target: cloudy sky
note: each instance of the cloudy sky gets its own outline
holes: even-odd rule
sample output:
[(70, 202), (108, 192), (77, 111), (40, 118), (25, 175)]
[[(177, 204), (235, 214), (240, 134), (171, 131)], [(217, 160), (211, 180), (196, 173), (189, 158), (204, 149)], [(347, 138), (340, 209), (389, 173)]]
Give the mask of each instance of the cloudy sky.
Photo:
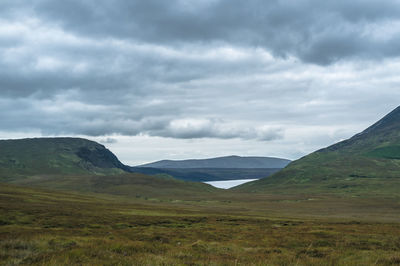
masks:
[(0, 0), (0, 138), (12, 138), (50, 136), (79, 136), (102, 142), (120, 157), (123, 162), (132, 165), (167, 158), (173, 159), (200, 158), (235, 154), (247, 155), (276, 156), (295, 159), (317, 149), (349, 137), (365, 128), (399, 105), (400, 97), (400, 0), (338, 0), (334, 1), (306, 0), (168, 0), (63, 0)]

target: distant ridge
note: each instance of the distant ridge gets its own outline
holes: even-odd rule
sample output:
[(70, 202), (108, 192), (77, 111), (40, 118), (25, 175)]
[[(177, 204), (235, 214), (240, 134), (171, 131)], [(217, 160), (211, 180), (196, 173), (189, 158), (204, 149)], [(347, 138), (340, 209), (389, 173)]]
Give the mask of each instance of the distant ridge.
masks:
[(132, 172), (134, 172), (152, 175), (157, 174), (166, 174), (182, 180), (202, 182), (209, 181), (235, 180), (240, 179), (257, 179), (269, 176), (283, 168), (290, 163), (290, 160), (270, 157), (252, 157), (230, 156), (222, 157), (204, 159), (174, 160), (163, 160), (130, 168)]
[(290, 163), (290, 160), (278, 158), (270, 157), (246, 157), (236, 156), (232, 155), (234, 156), (229, 156), (213, 158), (205, 159), (174, 160), (164, 160), (142, 165), (137, 166), (135, 167), (158, 168), (162, 168), (166, 169), (171, 168), (231, 168), (229, 169), (239, 168), (243, 169), (248, 168), (283, 168)]

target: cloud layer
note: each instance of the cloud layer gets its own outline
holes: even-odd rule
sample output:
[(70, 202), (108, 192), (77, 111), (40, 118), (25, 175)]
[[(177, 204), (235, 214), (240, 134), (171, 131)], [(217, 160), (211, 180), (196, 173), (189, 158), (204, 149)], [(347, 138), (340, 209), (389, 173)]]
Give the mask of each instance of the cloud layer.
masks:
[[(44, 135), (80, 135), (100, 137), (107, 143), (114, 143), (111, 135), (159, 137), (173, 139), (237, 139), (245, 141), (268, 142), (296, 145), (300, 151), (306, 146), (315, 147), (349, 136), (397, 106), (400, 94), (398, 72), (400, 65), (400, 2), (395, 0), (371, 1), (333, 1), (329, 2), (298, 0), (274, 1), (204, 0), (200, 1), (178, 0), (63, 1), (33, 0), (28, 4), (21, 0), (5, 0), (0, 3), (0, 119), (0, 132), (40, 132)], [(296, 132), (300, 132), (296, 142)]]
[(40, 1), (34, 8), (34, 12), (49, 23), (55, 23), (76, 34), (98, 38), (111, 38), (169, 45), (181, 45), (187, 43), (206, 43), (219, 42), (243, 46), (258, 46), (270, 51), (275, 55), (284, 57), (291, 56), (299, 58), (303, 61), (321, 64), (327, 64), (346, 58), (383, 58), (400, 55), (398, 32), (399, 34), (400, 3), (394, 0), (372, 1), (358, 0), (349, 2), (344, 0), (325, 2), (310, 0), (263, 1), (259, 0), (242, 1), (238, 0), (211, 0), (195, 1), (179, 0), (165, 1), (159, 0), (139, 1), (124, 0), (115, 2), (105, 1), (75, 1), (58, 2), (50, 1)]

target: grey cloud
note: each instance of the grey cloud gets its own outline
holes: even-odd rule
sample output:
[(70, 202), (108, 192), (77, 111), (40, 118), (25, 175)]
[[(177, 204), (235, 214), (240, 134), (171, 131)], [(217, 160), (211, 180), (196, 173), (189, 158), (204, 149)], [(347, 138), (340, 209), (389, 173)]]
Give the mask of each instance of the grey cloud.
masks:
[[(384, 114), (388, 106), (396, 106), (399, 95), (398, 64), (395, 57), (400, 54), (400, 39), (395, 27), (383, 27), (388, 23), (398, 23), (400, 12), (396, 1), (351, 1), (322, 2), (318, 1), (241, 1), (237, 0), (171, 1), (58, 1), (36, 0), (27, 4), (23, 1), (2, 1), (0, 11), (0, 131), (22, 132), (39, 131), (46, 135), (65, 135), (110, 136), (119, 135), (134, 136), (141, 135), (180, 139), (209, 138), (280, 142), (287, 138), (291, 127), (323, 125), (320, 136), (324, 136), (335, 121), (343, 128), (353, 124), (354, 117), (348, 115), (356, 105), (363, 111), (356, 113), (358, 120), (366, 124), (373, 121), (365, 110)], [(357, 59), (367, 59), (360, 63)]]
[(118, 143), (118, 140), (116, 138), (112, 138), (108, 137), (109, 138), (99, 140), (100, 143), (107, 144), (113, 144)]
[[(146, 42), (179, 45), (187, 43), (221, 42), (245, 46), (262, 47), (278, 56), (295, 56), (305, 61), (320, 64), (328, 64), (339, 60), (352, 58), (371, 59), (399, 56), (399, 50), (393, 48), (399, 45), (397, 39), (398, 33), (388, 40), (377, 41), (367, 30), (375, 24), (383, 30), (387, 27), (384, 23), (390, 20), (400, 21), (400, 3), (394, 0), (374, 1), (345, 1), (323, 2), (316, 0), (263, 1), (259, 0), (244, 1), (238, 0), (200, 1), (196, 8), (188, 8), (188, 2), (175, 0), (171, 1), (152, 0), (146, 1), (68, 1), (56, 2), (55, 1), (36, 1), (35, 10), (37, 15), (72, 32), (95, 38), (131, 39)], [(369, 57), (370, 51), (382, 51), (374, 54)]]
[[(44, 135), (74, 135), (101, 136), (117, 134), (130, 136), (143, 135), (183, 139), (211, 138), (224, 139), (254, 139), (262, 141), (268, 141), (280, 139), (284, 136), (281, 128), (259, 127), (246, 126), (243, 122), (228, 123), (219, 119), (177, 119), (170, 113), (164, 117), (158, 116), (152, 117), (149, 113), (145, 118), (137, 119), (130, 117), (129, 113), (121, 114), (118, 112), (112, 112), (112, 108), (80, 105), (76, 106), (72, 103), (58, 106), (57, 103), (32, 99), (28, 100), (24, 99), (10, 100), (1, 100), (0, 117), (2, 123), (0, 130), (23, 131), (27, 131), (40, 129)], [(102, 143), (115, 143), (114, 138), (106, 138)], [(12, 107), (18, 105), (18, 110)]]
[(5, 0), (7, 1), (2, 1), (0, 4), (0, 12), (1, 18), (6, 19), (14, 18), (22, 13), (24, 13), (22, 15), (26, 14), (26, 12), (33, 11), (30, 9), (30, 5), (27, 5), (26, 1), (22, 0)]
[[(207, 59), (201, 54), (206, 50), (218, 49), (218, 47), (189, 47), (184, 50), (178, 50), (167, 47), (146, 45), (134, 43), (111, 41), (78, 40), (74, 43), (63, 43), (63, 38), (70, 38), (67, 34), (61, 31), (55, 33), (60, 35), (60, 40), (46, 40), (47, 34), (34, 44), (28, 43), (0, 50), (1, 55), (0, 66), (3, 71), (0, 74), (0, 84), (3, 96), (14, 97), (25, 97), (34, 95), (38, 97), (48, 97), (66, 90), (76, 89), (82, 91), (82, 96), (88, 93), (91, 101), (105, 99), (109, 102), (113, 100), (122, 101), (125, 96), (130, 97), (132, 93), (137, 96), (143, 96), (154, 93), (163, 93), (166, 88), (164, 82), (169, 83), (184, 82), (201, 78), (207, 76), (220, 75), (224, 72), (243, 72), (243, 65), (256, 65), (260, 62), (253, 62), (249, 59), (232, 62), (218, 57)], [(34, 38), (35, 32), (31, 32), (28, 26), (25, 38)], [(199, 50), (197, 54), (191, 55), (191, 48)], [(112, 97), (108, 97), (107, 94), (116, 94)], [(10, 63), (7, 58), (14, 58)]]
[(247, 139), (255, 139), (265, 141), (269, 141), (283, 138), (282, 129), (278, 128), (265, 128), (249, 127), (243, 126), (243, 123), (230, 124), (217, 119), (183, 119), (179, 120), (171, 120), (168, 126), (158, 131), (154, 130), (149, 130), (149, 135), (158, 136), (187, 139), (202, 138), (211, 138), (230, 139), (234, 138)]

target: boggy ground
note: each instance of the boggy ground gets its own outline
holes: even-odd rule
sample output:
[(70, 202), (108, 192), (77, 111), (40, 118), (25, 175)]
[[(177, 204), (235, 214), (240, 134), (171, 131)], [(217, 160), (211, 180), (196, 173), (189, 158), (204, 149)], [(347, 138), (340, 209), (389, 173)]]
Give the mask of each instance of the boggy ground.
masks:
[[(216, 265), (400, 265), (400, 225), (396, 220), (396, 213), (389, 215), (384, 219), (374, 216), (356, 219), (351, 214), (351, 209), (344, 199), (330, 202), (326, 199), (320, 200), (294, 198), (286, 200), (277, 196), (269, 196), (262, 199), (248, 199), (242, 202), (235, 198), (230, 202), (222, 198), (206, 201), (172, 201), (142, 198), (126, 198), (97, 194), (88, 195), (27, 188), (0, 184), (0, 265), (7, 265)], [(366, 205), (351, 205), (359, 217), (377, 207)], [(398, 202), (387, 209), (383, 208), (382, 215), (386, 212), (398, 210)], [(304, 209), (311, 209), (310, 215), (301, 216), (302, 205)], [(316, 210), (321, 210), (321, 215), (317, 216)], [(346, 209), (341, 214), (339, 208)], [(289, 218), (292, 211), (294, 218)]]

